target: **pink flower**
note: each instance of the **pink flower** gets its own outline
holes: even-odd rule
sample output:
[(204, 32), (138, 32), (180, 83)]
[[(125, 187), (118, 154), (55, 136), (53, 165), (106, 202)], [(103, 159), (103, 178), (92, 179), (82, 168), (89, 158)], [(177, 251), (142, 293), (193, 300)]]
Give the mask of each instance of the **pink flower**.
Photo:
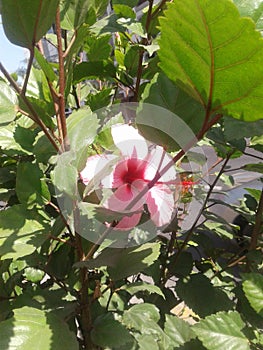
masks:
[[(120, 153), (120, 158), (113, 154), (109, 155), (96, 155), (88, 158), (85, 167), (80, 174), (85, 185), (89, 185), (92, 180), (95, 186), (97, 183), (103, 189), (109, 188), (113, 190), (110, 196), (104, 201), (103, 206), (117, 212), (124, 212), (128, 210), (135, 213), (130, 216), (124, 216), (119, 222), (116, 227), (120, 229), (129, 229), (134, 227), (139, 223), (143, 211), (143, 207), (146, 203), (152, 221), (159, 227), (169, 223), (172, 217), (174, 209), (174, 198), (173, 193), (168, 185), (176, 179), (176, 173), (173, 166), (150, 188), (148, 188), (149, 182), (155, 177), (156, 173), (161, 171), (171, 159), (166, 153), (162, 147), (157, 145), (149, 145), (143, 137), (138, 132), (135, 128), (126, 124), (124, 125), (118, 124), (111, 127), (111, 132), (114, 142)], [(115, 163), (109, 175), (103, 170), (115, 161)], [(134, 199), (143, 191), (146, 193), (134, 204)], [(132, 201), (132, 208), (129, 207)]]

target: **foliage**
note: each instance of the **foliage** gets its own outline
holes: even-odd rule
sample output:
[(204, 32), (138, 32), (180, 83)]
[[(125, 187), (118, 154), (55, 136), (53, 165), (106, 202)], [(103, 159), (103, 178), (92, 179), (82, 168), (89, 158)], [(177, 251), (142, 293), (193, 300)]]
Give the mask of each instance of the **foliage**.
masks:
[[(240, 0), (201, 0), (145, 1), (143, 13), (136, 15), (138, 1), (122, 0), (57, 1), (15, 0), (1, 0), (0, 7), (5, 34), (10, 41), (29, 50), (30, 55), (22, 83), (16, 82), (0, 62), (0, 100), (0, 349), (114, 349), (118, 350), (177, 349), (262, 349), (263, 286), (262, 271), (262, 218), (263, 213), (262, 176), (263, 45), (261, 36), (263, 2)], [(99, 176), (105, 177), (114, 164), (116, 153), (110, 127), (125, 120), (134, 124), (148, 141), (165, 147), (179, 175), (175, 187), (176, 215), (167, 227), (158, 230), (146, 224), (150, 214), (145, 206), (140, 225), (129, 232), (116, 230), (111, 232), (121, 219), (136, 214), (136, 210), (116, 212), (100, 204), (100, 199), (109, 193), (100, 186)], [(99, 171), (86, 189), (80, 175), (88, 157), (103, 154), (112, 157), (112, 163)], [(256, 172), (257, 180), (242, 187), (237, 201), (227, 197), (227, 190), (238, 185), (237, 173), (249, 179)], [(43, 45), (48, 42), (56, 51), (55, 60), (44, 56)], [(166, 112), (170, 117), (165, 128), (161, 128)], [(251, 155), (246, 165), (241, 161), (244, 155)], [(226, 212), (237, 218), (229, 223)], [(56, 29), (52, 36), (47, 33), (51, 27)], [(215, 159), (210, 163), (209, 154)]]

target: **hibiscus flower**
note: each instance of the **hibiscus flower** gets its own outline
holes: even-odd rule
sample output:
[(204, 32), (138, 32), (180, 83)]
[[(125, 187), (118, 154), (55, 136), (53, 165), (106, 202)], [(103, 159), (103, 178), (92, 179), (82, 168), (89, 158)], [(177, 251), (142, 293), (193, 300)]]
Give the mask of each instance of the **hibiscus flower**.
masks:
[[(86, 165), (80, 174), (82, 180), (85, 185), (89, 185), (93, 180), (94, 184), (99, 184), (100, 188), (107, 188), (112, 189), (111, 195), (104, 201), (103, 206), (117, 212), (124, 212), (128, 210), (132, 213), (136, 213), (124, 217), (119, 221), (115, 227), (121, 229), (129, 229), (135, 227), (139, 222), (143, 213), (144, 205), (147, 205), (150, 216), (155, 225), (159, 227), (169, 223), (172, 217), (174, 209), (174, 197), (169, 185), (175, 181), (176, 177), (175, 167), (171, 167), (154, 183), (153, 187), (147, 186), (155, 177), (171, 160), (169, 156), (161, 146), (149, 144), (138, 132), (134, 127), (126, 124), (118, 124), (111, 127), (111, 132), (114, 143), (120, 152), (120, 156), (104, 154), (92, 156), (87, 159)], [(108, 167), (114, 162), (109, 175), (105, 175), (104, 169)], [(134, 199), (143, 193), (138, 200)], [(103, 178), (97, 179), (104, 174)]]

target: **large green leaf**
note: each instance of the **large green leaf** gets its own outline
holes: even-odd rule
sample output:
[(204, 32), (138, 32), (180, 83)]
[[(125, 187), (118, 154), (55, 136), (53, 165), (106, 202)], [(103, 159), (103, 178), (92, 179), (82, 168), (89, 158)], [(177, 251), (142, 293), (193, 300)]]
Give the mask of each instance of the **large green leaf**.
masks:
[(245, 327), (245, 323), (242, 320), (238, 312), (231, 311), (229, 312), (219, 312), (213, 315), (207, 317), (203, 320), (193, 326), (193, 330), (204, 345), (208, 350), (220, 350), (224, 349), (231, 350), (248, 350), (250, 349), (248, 340), (242, 332), (241, 330)]
[(159, 55), (161, 62), (161, 67), (168, 77), (175, 82), (191, 96), (204, 106), (209, 114), (218, 113), (224, 113), (246, 121), (253, 121), (262, 118), (263, 78), (263, 43), (260, 33), (255, 30), (255, 26), (251, 19), (240, 17), (237, 9), (231, 1), (227, 0), (216, 1), (212, 0), (189, 0), (183, 1), (175, 0), (165, 12), (165, 18), (160, 18), (162, 37), (161, 35)]
[(15, 106), (17, 102), (16, 94), (15, 93), (5, 82), (1, 81), (0, 82), (0, 125), (7, 123), (13, 120), (14, 120), (16, 114), (15, 111)]
[(75, 350), (79, 349), (77, 340), (74, 334), (69, 329), (66, 323), (64, 322), (55, 315), (32, 307), (24, 307), (14, 310), (14, 316), (0, 323), (0, 348), (3, 350), (27, 350), (31, 349), (46, 350), (50, 349), (55, 350), (65, 349), (66, 350)]
[(195, 336), (188, 323), (181, 319), (175, 316), (171, 315), (166, 315), (166, 320), (164, 328), (165, 333), (171, 338), (174, 348), (178, 347), (186, 342), (190, 341)]
[(17, 0), (2, 0), (2, 19), (5, 32), (7, 37), (13, 44), (32, 49), (33, 47), (49, 29), (54, 22), (56, 10), (60, 0), (25, 0), (21, 1)]
[(159, 311), (155, 305), (147, 303), (146, 303), (135, 305), (130, 308), (130, 309), (125, 311), (123, 315), (123, 321), (128, 328), (134, 328), (142, 332), (147, 327), (146, 323), (150, 321), (150, 322), (154, 322), (156, 323), (158, 322), (160, 318)]
[(35, 210), (28, 210), (27, 207), (20, 205), (16, 205), (0, 212), (0, 255), (2, 259), (14, 258), (15, 259), (28, 255), (34, 252), (36, 248), (40, 246), (46, 239), (49, 232), (49, 220), (42, 212), (38, 212)]
[(261, 274), (257, 273), (248, 273), (242, 275), (243, 279), (243, 288), (245, 295), (253, 309), (263, 317), (263, 277)]
[(16, 192), (20, 203), (29, 205), (36, 204), (40, 205), (45, 204), (50, 201), (50, 197), (51, 198), (47, 184), (43, 178), (44, 174), (36, 163), (26, 162), (19, 162), (17, 169), (16, 188)]

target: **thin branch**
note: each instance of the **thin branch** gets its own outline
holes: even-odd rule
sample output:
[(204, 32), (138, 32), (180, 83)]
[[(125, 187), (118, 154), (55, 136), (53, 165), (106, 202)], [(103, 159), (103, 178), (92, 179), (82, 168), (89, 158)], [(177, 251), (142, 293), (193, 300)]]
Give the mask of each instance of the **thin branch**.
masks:
[(30, 53), (29, 60), (27, 65), (27, 69), (23, 85), (22, 92), (25, 95), (28, 82), (32, 66), (34, 57), (34, 48), (32, 48), (31, 50), (30, 48)]
[(262, 233), (263, 214), (263, 189), (262, 189), (260, 198), (257, 210), (256, 212), (255, 223), (252, 233), (250, 245), (249, 250), (253, 250), (256, 249), (259, 235)]
[(66, 121), (65, 108), (65, 79), (64, 62), (63, 49), (62, 38), (60, 22), (60, 10), (59, 6), (58, 6), (56, 14), (56, 27), (57, 43), (58, 47), (59, 69), (59, 119), (60, 119), (59, 123), (61, 126), (61, 130), (59, 131), (63, 134), (60, 136), (63, 141), (66, 141), (67, 133)]

